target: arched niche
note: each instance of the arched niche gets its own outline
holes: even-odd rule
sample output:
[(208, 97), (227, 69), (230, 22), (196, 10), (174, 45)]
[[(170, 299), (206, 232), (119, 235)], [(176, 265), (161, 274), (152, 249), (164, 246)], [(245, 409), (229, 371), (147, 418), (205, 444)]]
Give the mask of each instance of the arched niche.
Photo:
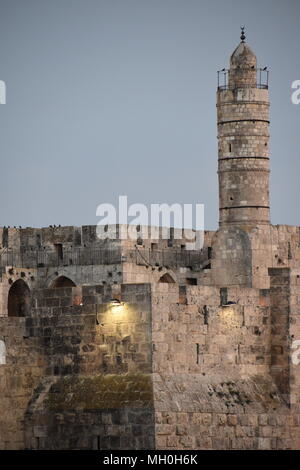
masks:
[(28, 286), (24, 280), (20, 279), (12, 284), (9, 290), (8, 297), (8, 317), (24, 317), (28, 313), (30, 302), (30, 290)]
[(69, 278), (65, 276), (60, 276), (54, 280), (51, 285), (51, 288), (59, 288), (72, 287), (76, 287), (76, 284)]
[(161, 283), (175, 283), (175, 281), (169, 273), (166, 273), (162, 276), (161, 276), (158, 282)]

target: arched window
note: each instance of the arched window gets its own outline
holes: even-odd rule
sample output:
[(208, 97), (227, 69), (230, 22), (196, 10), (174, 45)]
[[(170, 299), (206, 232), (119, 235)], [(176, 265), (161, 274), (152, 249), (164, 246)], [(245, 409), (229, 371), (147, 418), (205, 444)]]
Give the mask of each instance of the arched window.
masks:
[(26, 316), (29, 309), (30, 299), (30, 290), (27, 284), (22, 279), (18, 279), (20, 280), (15, 281), (10, 288), (8, 296), (8, 316), (22, 317)]
[(6, 364), (6, 348), (5, 344), (3, 340), (0, 340), (0, 365), (2, 365)]
[(159, 280), (160, 283), (175, 283), (174, 279), (169, 275), (171, 274), (165, 273)]
[(72, 287), (76, 287), (76, 284), (69, 278), (65, 276), (61, 276), (54, 280), (54, 281), (51, 286), (53, 288), (59, 288)]

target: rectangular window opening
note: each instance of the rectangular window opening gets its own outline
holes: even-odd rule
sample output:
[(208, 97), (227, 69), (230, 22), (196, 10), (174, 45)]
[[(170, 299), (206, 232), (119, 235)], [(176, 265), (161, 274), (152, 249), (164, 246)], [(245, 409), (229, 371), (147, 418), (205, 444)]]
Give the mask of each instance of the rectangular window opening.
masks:
[(54, 244), (55, 249), (58, 259), (62, 260), (63, 258), (63, 245), (61, 243), (58, 243)]

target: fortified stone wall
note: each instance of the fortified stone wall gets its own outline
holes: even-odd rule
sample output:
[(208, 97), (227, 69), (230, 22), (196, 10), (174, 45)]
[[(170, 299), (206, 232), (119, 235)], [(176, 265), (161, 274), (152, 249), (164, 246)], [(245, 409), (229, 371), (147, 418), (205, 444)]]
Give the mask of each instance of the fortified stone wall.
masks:
[(212, 284), (222, 287), (238, 285), (259, 288), (270, 288), (270, 279), (268, 273), (268, 268), (290, 268), (297, 269), (300, 264), (300, 228), (296, 226), (278, 225), (258, 225), (254, 227), (245, 225), (240, 227), (232, 226), (223, 227), (217, 231), (212, 241)]
[(241, 41), (230, 58), (230, 71), (222, 70), (229, 79), (217, 92), (219, 173), (219, 230), (215, 232), (186, 232), (142, 226), (102, 226), (27, 228), (0, 228), (0, 449), (300, 449), (300, 443), (300, 328), (300, 227), (272, 226), (269, 222), (269, 108), (268, 84), (260, 79), (267, 69), (257, 69), (256, 56), (245, 42), (243, 27)]
[(111, 289), (104, 290), (103, 286), (76, 288), (40, 290), (36, 292), (37, 305), (28, 321), (30, 336), (37, 337), (43, 346), (46, 364), (45, 375), (34, 393), (27, 409), (25, 420), (25, 448), (36, 449), (83, 449), (154, 448), (154, 430), (153, 399), (151, 373), (151, 337), (150, 320), (151, 316), (149, 286), (145, 285), (122, 285), (122, 305), (113, 305), (109, 301), (112, 295)]
[[(153, 335), (154, 351), (153, 356), (156, 447), (162, 449), (270, 449), (299, 448), (299, 407), (292, 412), (286, 397), (274, 379), (274, 355), (282, 352), (274, 347), (279, 336), (272, 336), (276, 324), (270, 310), (270, 305), (284, 308), (285, 299), (279, 299), (275, 284), (271, 291), (271, 300), (268, 290), (237, 288), (222, 289), (186, 286), (178, 299), (175, 285), (155, 285), (153, 293)], [(282, 332), (281, 341), (286, 341), (286, 335)], [(285, 275), (279, 270), (278, 276), (283, 279)], [(280, 361), (286, 357), (286, 346)], [(299, 406), (299, 395), (296, 399)]]
[(13, 450), (24, 449), (24, 416), (29, 402), (35, 389), (42, 379), (45, 369), (45, 359), (38, 340), (29, 336), (25, 318), (2, 318), (0, 320), (0, 341), (5, 345), (5, 349), (0, 366), (0, 450)]
[[(299, 445), (299, 397), (296, 368), (290, 364), (291, 345), (288, 338), (299, 333), (297, 318), (299, 307), (297, 292), (299, 271), (293, 272), (291, 278), (288, 269), (277, 268), (270, 271), (272, 290), (247, 288), (222, 288), (198, 286), (180, 286), (166, 283), (121, 285), (113, 288), (98, 286), (35, 290), (30, 315), (25, 318), (1, 318), (1, 329), (6, 347), (6, 365), (0, 365), (1, 381), (5, 384), (1, 407), (9, 409), (9, 413), (4, 413), (0, 424), (1, 448), (62, 449), (114, 449), (135, 448), (188, 449), (195, 448), (246, 449), (295, 448)], [(109, 302), (118, 289), (121, 304)], [(292, 375), (284, 372), (294, 367)], [(288, 285), (291, 295), (287, 294)]]
[[(30, 283), (30, 288), (48, 288), (60, 275), (68, 278), (76, 285), (133, 283), (138, 282), (157, 282), (167, 271), (173, 280), (182, 284), (200, 284), (203, 269), (210, 268), (210, 263), (213, 232), (207, 231), (197, 234), (199, 244), (203, 242), (203, 247), (195, 249), (195, 244), (190, 242), (195, 236), (195, 232), (185, 233), (181, 230), (139, 226), (116, 226), (116, 234), (113, 226), (101, 227), (101, 233), (108, 239), (97, 239), (97, 226), (69, 227), (51, 227), (43, 229), (17, 229), (11, 228), (1, 229), (3, 246), (0, 252), (0, 264), (3, 270), (0, 282), (0, 291), (3, 290), (1, 315), (6, 315), (7, 287), (7, 282), (14, 282), (15, 278), (9, 275), (9, 271), (13, 270), (19, 274), (28, 271), (34, 272), (34, 282)], [(132, 237), (122, 239), (122, 234), (128, 230)], [(152, 236), (161, 237), (163, 230), (169, 238), (146, 238)], [(118, 238), (112, 240), (113, 235)]]
[(74, 226), (56, 226), (40, 228), (16, 228), (0, 227), (0, 248), (9, 248), (18, 250), (23, 249), (32, 249), (53, 247), (57, 244), (63, 244), (66, 248), (73, 247), (104, 247), (108, 242), (111, 248), (117, 248), (121, 246), (126, 250), (134, 248), (138, 240), (138, 245), (150, 249), (152, 243), (156, 243), (155, 249), (171, 248), (178, 249), (195, 249), (195, 237), (199, 240), (209, 237), (212, 232), (208, 231), (204, 233), (188, 230), (175, 229), (171, 227), (158, 227), (138, 225), (117, 225), (98, 226), (94, 225), (78, 227)]

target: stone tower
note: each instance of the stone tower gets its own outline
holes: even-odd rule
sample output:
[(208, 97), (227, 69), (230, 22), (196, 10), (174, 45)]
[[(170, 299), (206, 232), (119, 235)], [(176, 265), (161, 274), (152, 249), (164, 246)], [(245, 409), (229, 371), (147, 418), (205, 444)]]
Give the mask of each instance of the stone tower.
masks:
[[(219, 81), (217, 95), (219, 201), (219, 228), (214, 240), (212, 265), (214, 282), (220, 286), (230, 286), (239, 285), (251, 287), (256, 284), (263, 288), (268, 286), (266, 266), (261, 270), (262, 257), (256, 246), (260, 246), (266, 259), (266, 252), (261, 243), (264, 238), (269, 246), (270, 211), (269, 202), (269, 116), (268, 71), (257, 67), (257, 59), (250, 47), (245, 42), (244, 28), (242, 28), (241, 41), (231, 56), (229, 69), (218, 72)], [(222, 75), (225, 82), (220, 83)], [(270, 263), (269, 258), (265, 264)]]
[(225, 74), (225, 84), (218, 87), (217, 95), (218, 145), (219, 204), (219, 226), (230, 225), (269, 224), (269, 102), (267, 80), (262, 84), (262, 78), (267, 72), (257, 68), (256, 56), (245, 42), (245, 36), (242, 30), (241, 41), (230, 58), (230, 68)]

